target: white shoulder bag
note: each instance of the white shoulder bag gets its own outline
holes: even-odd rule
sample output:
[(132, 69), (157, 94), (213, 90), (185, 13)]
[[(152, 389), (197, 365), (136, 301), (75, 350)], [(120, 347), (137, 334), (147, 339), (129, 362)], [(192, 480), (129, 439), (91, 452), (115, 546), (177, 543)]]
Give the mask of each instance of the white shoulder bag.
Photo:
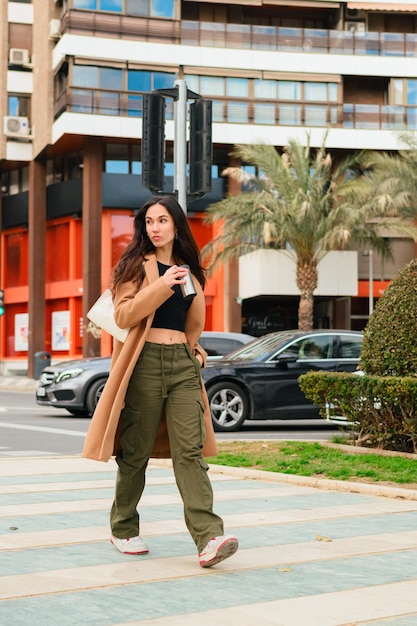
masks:
[(125, 342), (130, 329), (121, 329), (116, 323), (114, 319), (114, 306), (111, 289), (106, 289), (87, 313), (87, 318), (94, 324), (108, 333), (121, 342)]

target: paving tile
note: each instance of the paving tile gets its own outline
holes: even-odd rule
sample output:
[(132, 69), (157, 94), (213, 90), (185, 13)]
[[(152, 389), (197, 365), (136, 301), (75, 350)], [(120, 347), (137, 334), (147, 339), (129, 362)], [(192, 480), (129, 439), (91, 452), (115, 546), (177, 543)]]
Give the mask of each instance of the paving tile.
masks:
[(397, 491), (371, 490), (365, 487), (362, 494), (357, 486), (320, 484), (257, 472), (216, 469), (211, 474), (215, 496), (215, 510), (224, 517), (227, 530), (239, 536), (240, 548), (234, 557), (209, 570), (199, 568), (195, 547), (185, 527), (181, 503), (169, 462), (155, 462), (150, 465), (146, 490), (141, 505), (141, 530), (151, 548), (149, 555), (129, 557), (117, 552), (109, 541), (109, 509), (113, 495), (116, 463), (102, 464), (77, 457), (0, 459), (0, 622), (21, 626), (33, 623), (67, 626), (148, 626), (229, 625), (286, 626), (416, 626), (417, 622), (417, 499), (398, 496)]

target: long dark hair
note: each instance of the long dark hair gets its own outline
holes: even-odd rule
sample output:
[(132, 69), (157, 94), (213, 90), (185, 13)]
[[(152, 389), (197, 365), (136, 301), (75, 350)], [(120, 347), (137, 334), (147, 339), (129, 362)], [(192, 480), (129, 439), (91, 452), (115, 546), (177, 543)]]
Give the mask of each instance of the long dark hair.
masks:
[(177, 233), (173, 247), (173, 257), (176, 264), (188, 264), (192, 273), (204, 289), (206, 281), (206, 270), (202, 267), (200, 253), (184, 212), (175, 198), (171, 196), (155, 196), (143, 204), (138, 211), (134, 219), (134, 235), (122, 254), (119, 261), (113, 270), (112, 283), (113, 291), (120, 283), (135, 279), (139, 284), (143, 281), (145, 274), (143, 263), (146, 255), (155, 251), (155, 247), (147, 235), (145, 219), (148, 209), (155, 204), (159, 204), (166, 208), (173, 219)]

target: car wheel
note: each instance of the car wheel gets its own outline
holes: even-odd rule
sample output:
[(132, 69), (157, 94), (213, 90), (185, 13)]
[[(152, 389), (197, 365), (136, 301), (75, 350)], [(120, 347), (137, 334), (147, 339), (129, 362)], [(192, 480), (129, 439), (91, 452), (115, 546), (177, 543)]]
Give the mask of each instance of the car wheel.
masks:
[(107, 381), (107, 378), (103, 378), (95, 381), (88, 390), (86, 397), (86, 407), (89, 414), (92, 415), (96, 407), (105, 385)]
[(214, 430), (218, 432), (230, 432), (239, 430), (244, 421), (249, 417), (249, 403), (246, 393), (237, 385), (231, 382), (224, 383), (217, 383), (210, 387), (207, 391)]

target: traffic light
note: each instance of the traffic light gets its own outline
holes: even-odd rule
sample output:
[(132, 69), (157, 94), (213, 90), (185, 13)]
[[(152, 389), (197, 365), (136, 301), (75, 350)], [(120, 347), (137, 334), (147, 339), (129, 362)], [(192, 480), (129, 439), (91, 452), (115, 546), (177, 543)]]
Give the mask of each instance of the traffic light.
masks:
[(0, 316), (4, 315), (5, 311), (4, 294), (4, 290), (0, 290)]
[(211, 174), (212, 164), (212, 100), (197, 99), (190, 106), (190, 128), (189, 151), (189, 194), (204, 194), (210, 192), (212, 180)]
[(142, 186), (149, 189), (154, 193), (163, 190), (164, 186), (164, 178), (165, 138), (164, 134), (165, 128), (165, 101), (164, 97), (157, 93), (143, 94), (143, 121), (142, 144)]

